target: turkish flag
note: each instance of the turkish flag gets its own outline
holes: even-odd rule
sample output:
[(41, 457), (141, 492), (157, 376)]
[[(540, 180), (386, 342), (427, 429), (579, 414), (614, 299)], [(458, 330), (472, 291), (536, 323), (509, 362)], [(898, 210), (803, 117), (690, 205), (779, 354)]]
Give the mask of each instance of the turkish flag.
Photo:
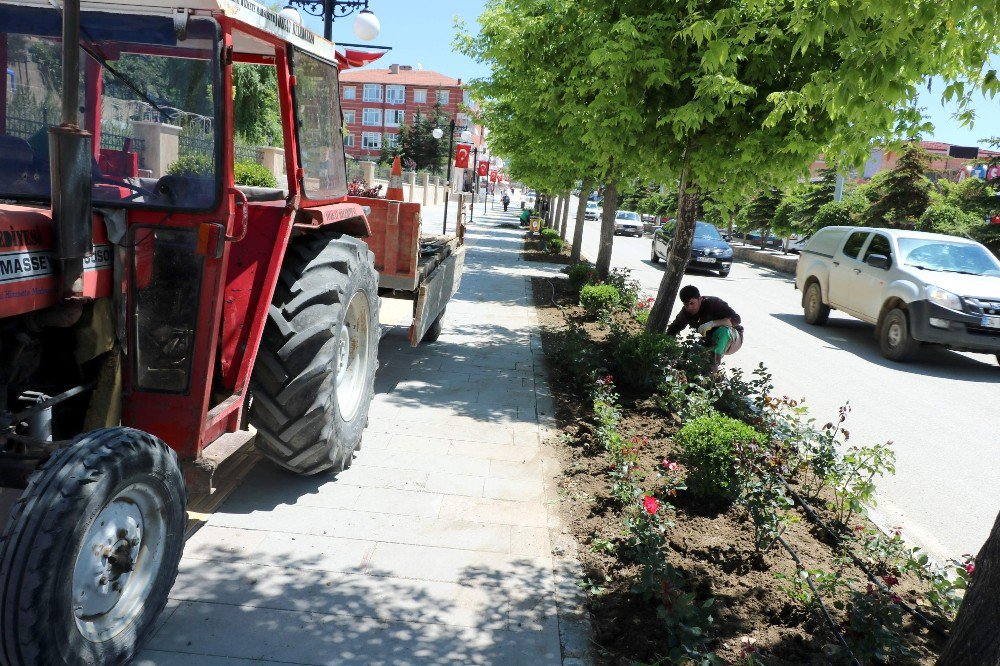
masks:
[(465, 144), (459, 143), (456, 148), (455, 161), (455, 168), (462, 169), (468, 168), (471, 148), (471, 144)]
[(1000, 164), (993, 164), (988, 167), (986, 175), (986, 180), (989, 181), (1000, 179)]
[(491, 182), (497, 182), (498, 180), (498, 173), (495, 171), (491, 171), (489, 177)]
[(480, 161), (478, 167), (478, 176), (487, 176), (489, 171), (489, 161)]

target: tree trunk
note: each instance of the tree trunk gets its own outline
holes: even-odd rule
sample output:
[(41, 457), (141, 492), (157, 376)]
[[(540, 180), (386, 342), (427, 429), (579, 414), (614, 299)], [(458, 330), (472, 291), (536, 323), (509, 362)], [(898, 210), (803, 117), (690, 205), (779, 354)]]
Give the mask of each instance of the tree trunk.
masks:
[(653, 332), (664, 332), (670, 321), (673, 306), (690, 256), (699, 201), (698, 192), (688, 181), (689, 168), (685, 165), (682, 169), (679, 188), (677, 222), (669, 249), (666, 266), (658, 290), (655, 302), (646, 325), (647, 330)]
[(580, 196), (576, 213), (574, 232), (571, 254), (571, 262), (576, 263), (581, 260), (583, 233), (585, 218), (586, 204), (593, 187), (594, 181), (593, 177), (588, 176), (583, 179)]
[(570, 191), (566, 191), (564, 196), (561, 215), (560, 230), (560, 237), (564, 242), (566, 239), (568, 224), (568, 216), (570, 200)]
[(976, 557), (975, 566), (968, 589), (951, 630), (951, 636), (936, 666), (1000, 666), (1000, 567), (1000, 514), (998, 514), (990, 535)]
[(600, 280), (605, 280), (609, 274), (612, 255), (614, 235), (614, 223), (617, 204), (617, 181), (613, 175), (609, 175), (609, 179), (604, 188), (604, 198), (601, 229), (598, 255), (596, 260), (595, 267)]

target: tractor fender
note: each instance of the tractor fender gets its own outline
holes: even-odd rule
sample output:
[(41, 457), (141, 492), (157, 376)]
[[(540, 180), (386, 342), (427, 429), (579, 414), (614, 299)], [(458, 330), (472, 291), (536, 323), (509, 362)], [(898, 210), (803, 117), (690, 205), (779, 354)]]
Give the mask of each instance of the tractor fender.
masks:
[(343, 202), (307, 208), (300, 208), (295, 215), (293, 227), (298, 233), (309, 232), (319, 230), (332, 231), (359, 238), (365, 238), (371, 236), (371, 231), (367, 218), (366, 208), (354, 202)]

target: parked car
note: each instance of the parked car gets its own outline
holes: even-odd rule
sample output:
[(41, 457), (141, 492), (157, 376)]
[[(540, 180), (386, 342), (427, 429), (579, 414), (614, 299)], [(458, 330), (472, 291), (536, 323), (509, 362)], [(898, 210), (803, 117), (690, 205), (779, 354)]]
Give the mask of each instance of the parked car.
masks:
[(642, 222), (638, 213), (629, 211), (616, 211), (614, 223), (615, 224), (614, 233), (616, 235), (620, 234), (641, 237), (643, 232)]
[(641, 217), (643, 225), (643, 233), (653, 233), (662, 223), (656, 215), (642, 214)]
[(601, 215), (601, 206), (595, 201), (587, 201), (584, 214), (584, 220), (598, 220)]
[[(746, 233), (744, 236), (746, 243), (760, 247), (763, 230), (756, 230)], [(775, 249), (782, 249), (782, 240), (773, 234), (769, 233), (768, 236), (766, 246)]]
[(822, 326), (834, 308), (875, 326), (882, 355), (891, 360), (903, 361), (911, 357), (922, 343), (938, 344), (958, 351), (994, 354), (1000, 362), (1000, 261), (983, 245), (960, 237), (903, 230), (848, 227), (828, 227), (815, 232), (801, 252), (796, 274), (796, 288), (803, 292), (802, 303), (806, 323)]
[(809, 234), (805, 236), (792, 235), (787, 240), (786, 250), (789, 252), (799, 254), (803, 248), (804, 249), (810, 238)]
[[(691, 255), (688, 266), (719, 271), (720, 277), (725, 277), (730, 273), (733, 257), (733, 250), (715, 226), (709, 223), (696, 220)], [(654, 264), (666, 257), (676, 223), (672, 221), (665, 224), (654, 232), (651, 249), (651, 260)]]

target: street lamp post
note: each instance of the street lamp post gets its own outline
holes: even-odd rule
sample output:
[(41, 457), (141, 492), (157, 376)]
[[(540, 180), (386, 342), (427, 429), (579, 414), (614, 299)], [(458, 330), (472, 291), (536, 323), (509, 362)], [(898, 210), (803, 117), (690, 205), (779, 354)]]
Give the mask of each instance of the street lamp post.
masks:
[(308, 14), (322, 18), (324, 25), (323, 35), (325, 39), (332, 42), (332, 24), (335, 18), (348, 16), (356, 12), (360, 12), (353, 25), (353, 31), (361, 40), (369, 41), (376, 38), (380, 31), (380, 22), (373, 12), (368, 8), (369, 0), (287, 0), (286, 8), (300, 7)]
[[(452, 167), (453, 147), (455, 127), (455, 121), (453, 117), (449, 123), (449, 136), (448, 165), (445, 188), (445, 199), (443, 223), (443, 229), (442, 234), (446, 236), (447, 232), (448, 207), (450, 196), (452, 173)], [(444, 131), (436, 127), (432, 132), (432, 136), (437, 140), (441, 139)], [(435, 162), (435, 174), (436, 172), (436, 160)]]

